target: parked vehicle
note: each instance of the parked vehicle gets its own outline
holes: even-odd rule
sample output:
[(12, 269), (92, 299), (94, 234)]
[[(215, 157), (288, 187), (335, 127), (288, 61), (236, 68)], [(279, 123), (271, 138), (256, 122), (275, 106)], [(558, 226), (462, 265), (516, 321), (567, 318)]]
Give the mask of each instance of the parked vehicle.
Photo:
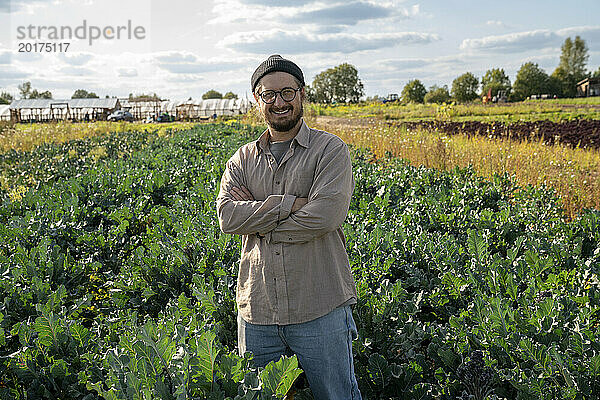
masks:
[(107, 119), (109, 121), (133, 121), (134, 118), (133, 118), (132, 114), (127, 111), (121, 110), (117, 110), (108, 116)]
[(399, 98), (398, 94), (392, 93), (393, 94), (388, 94), (388, 96), (382, 101), (384, 104), (390, 102), (395, 102), (399, 101)]
[(163, 113), (159, 115), (157, 119), (157, 122), (173, 122), (174, 120), (174, 116), (173, 116), (168, 113)]

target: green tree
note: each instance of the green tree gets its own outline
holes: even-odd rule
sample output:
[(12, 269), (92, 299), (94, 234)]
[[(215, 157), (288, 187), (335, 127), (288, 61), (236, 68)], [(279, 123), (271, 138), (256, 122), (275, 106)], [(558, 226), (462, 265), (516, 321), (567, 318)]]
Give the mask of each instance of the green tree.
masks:
[(36, 99), (34, 98), (47, 99), (51, 99), (53, 98), (51, 92), (49, 91), (38, 92), (38, 91), (34, 89), (32, 92), (31, 97), (29, 98)]
[(454, 99), (460, 102), (466, 102), (474, 100), (478, 97), (477, 90), (478, 92), (479, 83), (478, 79), (472, 73), (468, 72), (461, 75), (454, 80), (452, 84), (451, 94)]
[(364, 86), (359, 78), (357, 69), (350, 64), (344, 63), (319, 73), (314, 79), (312, 85), (307, 89), (309, 101), (321, 103), (346, 102), (357, 103), (364, 94)]
[(98, 98), (100, 97), (93, 92), (89, 92), (83, 89), (77, 89), (74, 93), (71, 98), (73, 99), (84, 98)]
[(511, 100), (517, 101), (521, 101), (532, 95), (539, 94), (553, 94), (552, 83), (548, 74), (535, 63), (531, 62), (527, 62), (521, 66), (518, 72), (512, 89)]
[(225, 99), (238, 99), (238, 95), (233, 93), (233, 92), (230, 91), (226, 93), (225, 94), (223, 97)]
[(6, 92), (1, 92), (0, 95), (0, 104), (10, 104), (13, 100), (14, 98), (10, 93)]
[(211, 89), (202, 95), (202, 98), (203, 100), (208, 99), (222, 99), (223, 97), (223, 96), (220, 92)]
[(28, 81), (18, 86), (22, 100), (23, 99), (52, 99), (52, 95), (50, 91), (45, 91), (41, 92), (36, 89), (32, 89), (31, 85), (32, 84)]
[(409, 81), (404, 87), (401, 94), (402, 100), (405, 102), (420, 103), (424, 103), (424, 98), (427, 92), (427, 91), (423, 84), (418, 79), (414, 79)]
[(576, 93), (576, 86), (578, 82), (589, 76), (586, 70), (586, 64), (589, 57), (588, 50), (584, 40), (580, 36), (576, 36), (574, 40), (567, 38), (561, 48), (561, 53), (559, 65), (552, 74), (552, 77), (558, 81), (560, 93), (557, 93), (563, 97), (575, 97)]
[(18, 86), (19, 90), (22, 99), (52, 99), (52, 94), (48, 90), (41, 92), (36, 89), (31, 89), (31, 82), (26, 82)]
[(155, 93), (151, 94), (143, 94), (135, 95), (131, 92), (128, 97), (130, 102), (131, 101), (159, 101), (163, 100)]
[(433, 85), (424, 97), (424, 103), (446, 103), (450, 101), (450, 94), (447, 85), (440, 87)]
[(20, 85), (18, 87), (20, 94), (21, 98), (24, 99), (28, 99), (31, 93), (31, 82), (27, 81)]
[(508, 92), (511, 88), (511, 83), (509, 77), (505, 73), (504, 69), (498, 68), (492, 68), (494, 69), (487, 70), (481, 80), (482, 91), (482, 95), (487, 95), (487, 93), (491, 91), (491, 97), (496, 96), (500, 90)]
[(596, 78), (600, 77), (600, 66), (594, 73), (593, 71), (592, 77)]
[(370, 96), (366, 97), (365, 102), (369, 103), (372, 102), (380, 102), (384, 99), (378, 95), (373, 95), (375, 96)]

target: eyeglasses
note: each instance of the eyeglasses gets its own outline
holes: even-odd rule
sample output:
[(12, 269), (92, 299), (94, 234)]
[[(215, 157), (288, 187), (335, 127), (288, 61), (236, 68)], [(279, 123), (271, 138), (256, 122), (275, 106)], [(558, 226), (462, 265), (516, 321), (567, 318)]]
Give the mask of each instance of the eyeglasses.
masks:
[(297, 91), (301, 90), (301, 88), (295, 88), (297, 89), (286, 87), (279, 91), (269, 90), (265, 90), (259, 94), (260, 97), (265, 104), (271, 104), (275, 102), (278, 93), (282, 99), (286, 102), (290, 102), (294, 100)]

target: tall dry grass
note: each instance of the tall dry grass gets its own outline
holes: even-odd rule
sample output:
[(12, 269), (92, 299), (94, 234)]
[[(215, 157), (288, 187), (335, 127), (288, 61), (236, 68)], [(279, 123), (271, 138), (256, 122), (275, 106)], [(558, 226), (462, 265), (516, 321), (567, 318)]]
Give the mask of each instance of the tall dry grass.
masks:
[(157, 132), (160, 134), (165, 134), (170, 130), (172, 131), (187, 128), (194, 125), (194, 123), (171, 123), (161, 124), (155, 123), (151, 124), (99, 121), (97, 122), (81, 123), (61, 122), (26, 124), (14, 124), (6, 123), (0, 126), (0, 152), (4, 152), (11, 149), (23, 151), (28, 151), (41, 144), (50, 142), (57, 143), (61, 143), (72, 140), (103, 135), (112, 132), (121, 132), (134, 130), (138, 131)]
[(486, 177), (506, 173), (514, 177), (520, 186), (533, 185), (544, 185), (555, 190), (560, 197), (566, 214), (569, 218), (573, 218), (584, 208), (600, 209), (600, 151), (596, 150), (575, 149), (562, 145), (546, 145), (539, 141), (528, 141), (522, 142), (493, 139), (481, 136), (469, 137), (465, 135), (446, 136), (437, 132), (421, 130), (411, 131), (401, 127), (389, 127), (381, 121), (371, 121), (364, 126), (350, 126), (346, 124), (314, 119), (313, 126), (336, 134), (346, 142), (359, 147), (368, 148), (378, 157), (384, 157), (386, 153), (408, 160), (414, 165), (418, 165), (445, 170), (472, 165), (479, 175)]

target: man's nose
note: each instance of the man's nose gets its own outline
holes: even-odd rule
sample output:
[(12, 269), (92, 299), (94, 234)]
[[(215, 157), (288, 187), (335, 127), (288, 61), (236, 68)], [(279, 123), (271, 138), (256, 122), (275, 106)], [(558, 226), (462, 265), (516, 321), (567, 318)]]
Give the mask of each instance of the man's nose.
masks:
[(281, 107), (285, 106), (287, 102), (285, 102), (282, 98), (281, 93), (277, 93), (275, 98), (274, 105), (277, 107)]

